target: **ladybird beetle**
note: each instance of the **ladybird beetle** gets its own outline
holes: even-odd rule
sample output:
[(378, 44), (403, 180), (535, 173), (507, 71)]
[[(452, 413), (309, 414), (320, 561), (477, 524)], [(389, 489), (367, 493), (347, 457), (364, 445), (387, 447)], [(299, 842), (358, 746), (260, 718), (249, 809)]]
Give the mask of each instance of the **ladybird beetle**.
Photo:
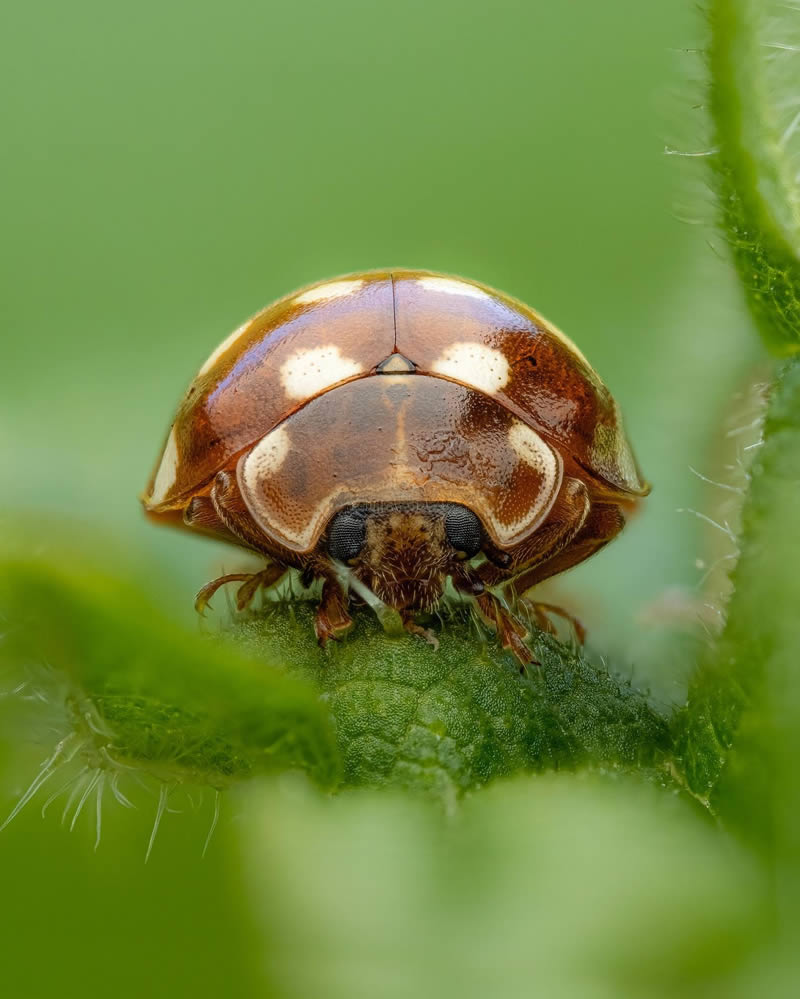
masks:
[(581, 352), (565, 335), (525, 305), (480, 283), (426, 271), (388, 270), (351, 275), (311, 285), (268, 306), (233, 332), (204, 363), (180, 405), (142, 503), (151, 517), (236, 543), (265, 556), (268, 567), (257, 573), (222, 576), (197, 594), (200, 610), (222, 582), (241, 581), (236, 604), (246, 608), (259, 588), (273, 586), (289, 568), (300, 569), (304, 583), (323, 582), (314, 628), (321, 644), (338, 637), (353, 624), (348, 609), (350, 591), (398, 610), (408, 631), (425, 634), (414, 614), (436, 607), (448, 577), (523, 664), (532, 661), (517, 603), (532, 586), (587, 559), (622, 529), (626, 515), (647, 492), (624, 431), (617, 404)]

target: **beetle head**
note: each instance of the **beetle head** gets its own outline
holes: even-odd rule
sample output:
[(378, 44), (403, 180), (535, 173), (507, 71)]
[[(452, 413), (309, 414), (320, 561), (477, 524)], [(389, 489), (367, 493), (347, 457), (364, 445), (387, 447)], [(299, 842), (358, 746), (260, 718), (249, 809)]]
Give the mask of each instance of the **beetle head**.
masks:
[(386, 604), (398, 610), (428, 610), (434, 607), (441, 596), (447, 576), (459, 571), (464, 562), (480, 552), (484, 534), (480, 519), (468, 508), (452, 503), (426, 504), (377, 504), (348, 507), (338, 512), (329, 523), (325, 541), (330, 557), (350, 566), (358, 579)]

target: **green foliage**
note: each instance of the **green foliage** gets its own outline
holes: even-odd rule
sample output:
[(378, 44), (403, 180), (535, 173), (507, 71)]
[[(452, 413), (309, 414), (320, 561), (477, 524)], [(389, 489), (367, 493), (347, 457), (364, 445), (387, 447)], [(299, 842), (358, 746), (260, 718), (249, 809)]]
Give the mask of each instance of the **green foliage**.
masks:
[(605, 997), (665, 997), (735, 994), (734, 976), (751, 962), (764, 940), (766, 883), (751, 858), (701, 821), (684, 800), (631, 778), (551, 775), (497, 783), (469, 799), (450, 820), (424, 802), (397, 794), (350, 795), (327, 800), (291, 785), (265, 786), (248, 809), (245, 837), (251, 896), (263, 929), (267, 963), (281, 997), (324, 995), (332, 999), (429, 995), (467, 999), (490, 996)]
[(546, 635), (537, 634), (533, 648), (541, 664), (521, 676), (517, 660), (477, 627), (468, 610), (452, 608), (443, 622), (438, 650), (406, 633), (396, 637), (384, 633), (371, 610), (360, 611), (353, 632), (324, 651), (315, 644), (312, 610), (308, 605), (278, 605), (235, 626), (234, 636), (254, 657), (280, 661), (319, 685), (334, 718), (343, 759), (346, 784), (391, 785), (431, 790), (449, 800), (496, 777), (526, 770), (575, 769), (584, 765), (637, 768), (660, 764), (668, 743), (667, 723), (629, 683), (617, 679)]
[(776, 38), (767, 32), (778, 27), (769, 15), (770, 0), (711, 0), (708, 7), (711, 29), (708, 57), (710, 75), (709, 104), (713, 122), (713, 142), (716, 152), (711, 157), (723, 230), (731, 247), (749, 307), (767, 343), (776, 353), (786, 354), (800, 349), (800, 272), (797, 267), (800, 250), (800, 207), (794, 177), (795, 166), (787, 154), (778, 112), (786, 110), (784, 95), (772, 93), (767, 75), (768, 45), (776, 46)]
[[(690, 687), (689, 706), (679, 721), (678, 747), (690, 787), (720, 808), (726, 798), (736, 794), (728, 810), (750, 823), (768, 823), (769, 799), (779, 790), (773, 787), (774, 763), (768, 746), (777, 733), (774, 727), (775, 681), (783, 686), (800, 643), (800, 624), (796, 610), (800, 596), (796, 568), (800, 561), (800, 528), (796, 515), (798, 486), (800, 482), (800, 362), (789, 361), (777, 378), (763, 430), (763, 442), (751, 467), (751, 487), (743, 515), (740, 558), (732, 578), (736, 587), (729, 607), (729, 623), (721, 639), (697, 671)], [(742, 726), (746, 730), (748, 749), (731, 754)], [(748, 792), (756, 798), (758, 807), (747, 807)], [(757, 753), (753, 740), (766, 740)], [(735, 772), (724, 780), (728, 768)]]
[(18, 663), (49, 664), (51, 698), (60, 697), (70, 714), (68, 721), (87, 741), (84, 753), (98, 766), (107, 758), (170, 782), (191, 781), (219, 786), (256, 774), (300, 767), (325, 787), (334, 787), (341, 771), (346, 785), (390, 785), (425, 790), (450, 801), (493, 778), (526, 770), (575, 769), (584, 766), (651, 770), (656, 780), (667, 780), (663, 764), (668, 744), (668, 725), (639, 692), (543, 634), (534, 645), (542, 665), (521, 676), (517, 661), (478, 629), (467, 610), (453, 609), (445, 621), (439, 650), (408, 634), (387, 635), (368, 608), (358, 613), (355, 631), (323, 652), (315, 642), (312, 606), (304, 602), (268, 603), (266, 612), (239, 620), (231, 635), (238, 645), (185, 633), (155, 611), (137, 591), (95, 571), (71, 574), (34, 560), (6, 560), (0, 585), (0, 615), (16, 623), (0, 646), (0, 663), (12, 670)]
[[(770, 903), (773, 934), (760, 956), (751, 984), (759, 994), (790, 994), (797, 981), (796, 935), (799, 925), (800, 850), (795, 829), (799, 802), (797, 774), (800, 763), (800, 674), (797, 669), (800, 629), (797, 609), (800, 604), (800, 522), (797, 517), (797, 498), (800, 485), (800, 361), (791, 359), (778, 372), (771, 393), (761, 441), (750, 471), (750, 487), (743, 512), (739, 559), (733, 576), (734, 590), (723, 635), (694, 673), (686, 707), (676, 720), (676, 750), (689, 786), (706, 798), (725, 824), (753, 846), (762, 859), (771, 882)], [(743, 289), (767, 342), (781, 353), (793, 352), (800, 337), (797, 308), (800, 268), (796, 193), (783, 150), (786, 135), (778, 141), (773, 106), (769, 104), (765, 85), (766, 29), (775, 30), (766, 5), (732, 0), (711, 0), (711, 97), (720, 150), (716, 163), (723, 219)]]
[(21, 664), (46, 665), (52, 675), (39, 678), (45, 697), (61, 698), (73, 724), (87, 740), (87, 752), (94, 761), (103, 761), (102, 746), (121, 764), (172, 781), (187, 780), (222, 787), (235, 778), (296, 768), (303, 769), (325, 788), (337, 784), (339, 760), (327, 714), (310, 685), (281, 671), (273, 661), (251, 662), (233, 648), (183, 632), (151, 606), (138, 591), (93, 571), (69, 573), (38, 561), (6, 559), (0, 566), (0, 619), (10, 623), (0, 647), (0, 664), (9, 674)]
[[(763, 429), (763, 438), (750, 471), (751, 485), (743, 513), (739, 560), (734, 573), (728, 624), (717, 646), (705, 658), (693, 676), (687, 708), (676, 720), (676, 747), (689, 786), (717, 811), (765, 845), (777, 836), (773, 814), (779, 794), (777, 758), (787, 759), (781, 740), (787, 732), (778, 725), (778, 706), (793, 703), (788, 688), (792, 659), (800, 645), (796, 611), (800, 595), (796, 569), (800, 555), (800, 531), (795, 514), (800, 473), (800, 363), (789, 360), (776, 376)], [(784, 353), (795, 350), (800, 336), (800, 227), (797, 194), (777, 122), (778, 98), (767, 85), (767, 30), (776, 30), (767, 5), (746, 0), (712, 0), (709, 7), (712, 34), (709, 54), (711, 106), (719, 150), (711, 160), (718, 187), (724, 231), (730, 241), (742, 288), (768, 345)]]
[[(796, 818), (800, 808), (800, 675), (795, 662), (800, 644), (800, 527), (796, 514), (800, 469), (800, 363), (790, 359), (776, 377), (761, 445), (753, 462), (727, 627), (692, 674), (687, 702), (668, 726), (644, 695), (546, 636), (533, 638), (541, 666), (525, 675), (460, 609), (446, 615), (437, 652), (415, 638), (386, 636), (367, 611), (358, 614), (354, 632), (323, 653), (314, 644), (310, 608), (302, 603), (267, 605), (264, 612), (238, 620), (223, 642), (183, 633), (135, 591), (91, 570), (67, 572), (28, 558), (7, 559), (0, 569), (1, 665), (13, 676), (22, 665), (47, 672), (40, 690), (61, 703), (89, 767), (128, 767), (171, 785), (183, 781), (247, 789), (246, 821), (229, 834), (245, 852), (229, 872), (259, 920), (252, 952), (264, 955), (271, 985), (278, 996), (460, 995), (634, 996), (791, 994), (796, 987), (800, 873)], [(711, 158), (722, 223), (749, 306), (767, 343), (779, 354), (793, 354), (800, 343), (797, 200), (775, 96), (768, 84), (765, 6), (753, 0), (710, 0), (709, 97), (717, 151)], [(244, 778), (299, 769), (324, 789), (349, 788), (335, 798), (288, 777), (258, 782)], [(452, 807), (444, 809), (408, 789), (431, 792)], [(683, 784), (709, 807), (701, 810), (676, 785)], [(34, 781), (32, 792), (49, 776), (55, 756)], [(156, 823), (168, 799), (162, 789)]]

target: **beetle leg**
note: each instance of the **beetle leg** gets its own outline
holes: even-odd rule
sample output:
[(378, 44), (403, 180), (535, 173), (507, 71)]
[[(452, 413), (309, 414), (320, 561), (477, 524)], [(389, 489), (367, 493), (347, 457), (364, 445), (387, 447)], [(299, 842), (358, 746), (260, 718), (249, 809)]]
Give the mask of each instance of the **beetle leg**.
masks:
[(571, 627), (579, 644), (584, 645), (586, 637), (586, 630), (580, 620), (563, 607), (549, 603), (533, 600), (525, 596), (518, 598), (519, 602), (532, 613), (539, 628), (549, 634), (556, 635), (557, 631), (549, 615), (553, 615), (563, 618)]
[[(503, 595), (513, 607), (519, 600), (541, 630), (551, 634), (556, 632), (545, 610), (558, 611), (527, 599), (520, 599), (531, 586), (533, 580), (562, 554), (569, 556), (589, 519), (591, 508), (588, 492), (583, 481), (568, 477), (564, 482), (551, 512), (542, 526), (531, 537), (509, 552), (511, 564), (524, 567), (516, 576), (512, 575), (515, 570), (503, 569), (490, 550), (483, 549), (489, 560), (476, 570), (477, 577), (487, 586), (503, 586)], [(478, 599), (478, 605), (483, 617), (491, 623), (492, 615), (497, 619), (497, 631), (505, 647), (510, 647), (520, 659), (519, 648), (526, 649), (522, 640), (526, 632), (519, 633), (519, 622), (506, 611), (496, 597), (488, 593)], [(576, 636), (584, 633), (579, 621), (575, 623)], [(584, 555), (575, 556), (575, 562), (580, 561)], [(553, 573), (545, 571), (541, 579)], [(495, 600), (496, 604), (492, 607), (490, 600)]]
[(476, 603), (480, 616), (484, 622), (497, 631), (503, 647), (512, 650), (523, 666), (535, 661), (524, 641), (528, 633), (526, 628), (509, 612), (504, 607), (497, 597), (487, 591), (483, 582), (478, 576), (477, 571), (471, 571), (460, 565), (451, 575), (454, 586), (460, 591), (476, 598)]
[[(244, 546), (266, 554), (263, 542), (249, 526), (251, 522), (236, 485), (235, 478), (224, 470), (216, 475), (208, 500), (202, 497), (192, 501), (186, 511), (187, 523), (202, 528), (206, 526), (214, 527), (221, 523), (226, 531)], [(229, 582), (243, 582), (237, 593), (237, 609), (242, 610), (248, 606), (259, 588), (273, 585), (286, 572), (286, 567), (277, 562), (271, 562), (265, 569), (257, 573), (235, 573), (225, 575), (207, 584), (197, 593), (194, 608), (202, 615), (210, 600), (219, 588)]]
[(557, 629), (548, 615), (545, 610), (546, 605), (524, 598), (518, 598), (517, 603), (518, 608), (524, 609), (533, 620), (539, 630), (547, 634), (557, 636)]
[(489, 538), (484, 537), (483, 543), (481, 549), (490, 564), (498, 569), (507, 571), (512, 562), (512, 557), (510, 553), (498, 547)]
[(540, 665), (524, 642), (528, 632), (524, 625), (512, 614), (504, 608), (500, 600), (493, 594), (487, 591), (476, 597), (476, 603), (480, 616), (486, 624), (495, 629), (502, 646), (512, 652), (521, 664), (520, 672), (526, 672), (526, 668), (529, 664)]
[(353, 625), (353, 620), (350, 616), (347, 609), (347, 596), (339, 580), (334, 576), (326, 576), (323, 586), (320, 603), (316, 612), (314, 625), (319, 645), (324, 647), (330, 639), (336, 640)]
[(287, 571), (286, 567), (277, 563), (272, 563), (263, 570), (253, 575), (238, 588), (236, 598), (237, 609), (240, 611), (244, 610), (249, 606), (259, 588), (267, 589), (279, 581)]
[(619, 533), (625, 522), (624, 517), (618, 506), (610, 504), (594, 504), (583, 525), (567, 547), (560, 548), (549, 557), (526, 569), (508, 582), (507, 587), (517, 594), (517, 599), (532, 611), (538, 623), (545, 614), (555, 614), (568, 620), (574, 629), (577, 640), (582, 645), (587, 634), (581, 622), (561, 607), (532, 600), (528, 592), (539, 583), (585, 560), (603, 547)]
[(230, 582), (245, 581), (251, 578), (253, 574), (247, 573), (233, 573), (224, 575), (204, 585), (198, 592), (196, 596), (194, 606), (196, 611), (203, 617), (206, 609), (210, 605), (210, 601), (219, 588)]
[(252, 601), (259, 588), (267, 588), (275, 584), (287, 572), (286, 567), (276, 563), (272, 563), (263, 570), (255, 573), (233, 573), (224, 575), (206, 584), (197, 594), (194, 605), (197, 612), (204, 616), (205, 609), (210, 606), (210, 600), (220, 587), (231, 582), (241, 582), (242, 584), (237, 591), (236, 604), (239, 611), (246, 609)]
[(431, 628), (426, 628), (418, 624), (414, 619), (413, 612), (401, 612), (404, 629), (411, 634), (418, 636), (424, 640), (436, 650), (438, 650), (440, 642)]

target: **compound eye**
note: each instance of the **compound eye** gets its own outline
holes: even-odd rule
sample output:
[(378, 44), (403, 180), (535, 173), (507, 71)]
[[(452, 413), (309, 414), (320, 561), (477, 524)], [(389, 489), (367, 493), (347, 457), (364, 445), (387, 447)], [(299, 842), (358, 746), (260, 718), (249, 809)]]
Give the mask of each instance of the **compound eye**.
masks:
[(465, 559), (473, 558), (481, 550), (483, 533), (480, 520), (472, 511), (464, 507), (455, 506), (449, 509), (445, 517), (445, 530), (448, 541), (457, 552), (462, 554)]
[(361, 552), (364, 546), (366, 538), (366, 526), (364, 514), (360, 511), (352, 509), (345, 509), (336, 514), (332, 520), (328, 532), (327, 546), (330, 556), (335, 560), (346, 563), (357, 557)]

